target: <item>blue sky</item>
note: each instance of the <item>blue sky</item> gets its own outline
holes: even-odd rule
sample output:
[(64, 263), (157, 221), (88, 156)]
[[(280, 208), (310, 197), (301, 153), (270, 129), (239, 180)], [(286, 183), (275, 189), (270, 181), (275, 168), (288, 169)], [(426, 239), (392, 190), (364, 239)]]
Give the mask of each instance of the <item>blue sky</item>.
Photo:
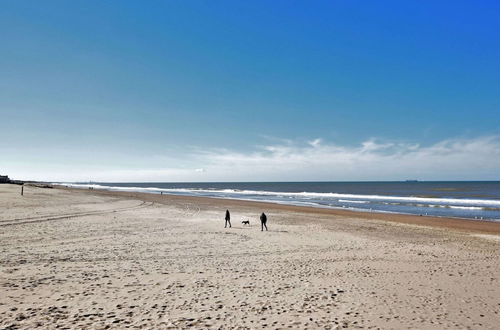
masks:
[(407, 179), (498, 179), (500, 175), (500, 8), (499, 2), (447, 1), (431, 2), (413, 1), (48, 1), (2, 1), (0, 13), (0, 149), (0, 172), (22, 179), (55, 180), (140, 181), (385, 180)]

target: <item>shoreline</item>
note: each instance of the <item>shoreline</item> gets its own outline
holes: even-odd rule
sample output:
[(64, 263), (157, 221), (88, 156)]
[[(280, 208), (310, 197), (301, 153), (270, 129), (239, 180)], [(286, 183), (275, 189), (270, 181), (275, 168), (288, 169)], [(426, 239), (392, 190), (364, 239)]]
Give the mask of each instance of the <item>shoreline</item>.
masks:
[(233, 207), (261, 207), (266, 210), (287, 211), (317, 215), (330, 215), (336, 217), (346, 217), (369, 220), (384, 221), (394, 223), (453, 230), (463, 232), (500, 235), (500, 223), (493, 221), (473, 219), (416, 215), (396, 213), (368, 212), (308, 206), (302, 206), (283, 204), (265, 201), (255, 201), (199, 196), (189, 196), (169, 194), (155, 194), (139, 192), (129, 192), (95, 189), (91, 189), (73, 188), (64, 186), (52, 185), (56, 189), (80, 191), (88, 193), (96, 193), (106, 195), (136, 198), (145, 201), (151, 201), (164, 204), (171, 200), (179, 201), (184, 200), (205, 204), (211, 204), (215, 206), (224, 207), (230, 205)]

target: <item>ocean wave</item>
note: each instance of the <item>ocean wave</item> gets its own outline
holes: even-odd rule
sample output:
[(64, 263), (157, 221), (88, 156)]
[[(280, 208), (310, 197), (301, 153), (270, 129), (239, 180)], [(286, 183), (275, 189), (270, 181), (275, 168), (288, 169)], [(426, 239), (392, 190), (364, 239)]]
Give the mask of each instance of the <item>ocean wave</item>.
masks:
[(223, 189), (181, 188), (136, 187), (110, 186), (95, 184), (56, 183), (54, 183), (60, 185), (77, 188), (89, 188), (122, 191), (128, 191), (158, 193), (201, 195), (206, 194), (212, 195), (217, 194), (227, 194), (235, 196), (248, 197), (252, 196), (265, 197), (277, 197), (293, 199), (293, 198), (300, 199), (329, 199), (348, 202), (347, 200), (352, 203), (368, 203), (371, 201), (417, 203), (426, 203), (421, 206), (438, 205), (434, 207), (485, 207), (500, 208), (500, 200), (472, 199), (444, 198), (437, 198), (397, 196), (371, 195), (334, 193), (302, 192), (280, 192), (230, 189)]
[(357, 200), (349, 200), (339, 199), (338, 201), (342, 203), (361, 203), (359, 204), (369, 203), (369, 201)]
[(481, 210), (485, 209), (483, 207), (467, 206), (459, 206), (449, 205), (448, 207), (453, 209), (457, 209), (472, 210)]

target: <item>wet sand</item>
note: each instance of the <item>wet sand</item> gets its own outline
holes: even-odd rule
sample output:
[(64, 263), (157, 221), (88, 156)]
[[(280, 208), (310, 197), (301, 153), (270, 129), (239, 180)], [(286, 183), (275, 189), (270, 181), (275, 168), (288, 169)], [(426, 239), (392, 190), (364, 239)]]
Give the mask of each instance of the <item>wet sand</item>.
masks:
[[(491, 222), (354, 212), (218, 199), (96, 191), (25, 187), (25, 195), (20, 197), (20, 186), (0, 185), (0, 328), (79, 328), (83, 329), (126, 328), (295, 328), (299, 329), (374, 328), (413, 329), (476, 328), (495, 329), (500, 322), (499, 250), (500, 244), (500, 224)], [(261, 232), (258, 217), (263, 210), (268, 216), (269, 232)], [(231, 210), (233, 228), (224, 229), (224, 212), (227, 207)], [(250, 220), (250, 226), (243, 226), (241, 220)]]

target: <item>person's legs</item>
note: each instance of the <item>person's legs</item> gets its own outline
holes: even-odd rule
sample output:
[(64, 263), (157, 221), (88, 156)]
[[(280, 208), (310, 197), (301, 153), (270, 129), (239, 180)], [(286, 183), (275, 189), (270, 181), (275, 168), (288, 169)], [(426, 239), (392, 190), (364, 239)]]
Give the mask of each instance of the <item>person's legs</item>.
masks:
[(231, 228), (231, 224), (230, 220), (228, 220), (229, 224), (229, 228)]
[(266, 223), (263, 223), (264, 227), (265, 225), (266, 231), (268, 231), (268, 229)]

